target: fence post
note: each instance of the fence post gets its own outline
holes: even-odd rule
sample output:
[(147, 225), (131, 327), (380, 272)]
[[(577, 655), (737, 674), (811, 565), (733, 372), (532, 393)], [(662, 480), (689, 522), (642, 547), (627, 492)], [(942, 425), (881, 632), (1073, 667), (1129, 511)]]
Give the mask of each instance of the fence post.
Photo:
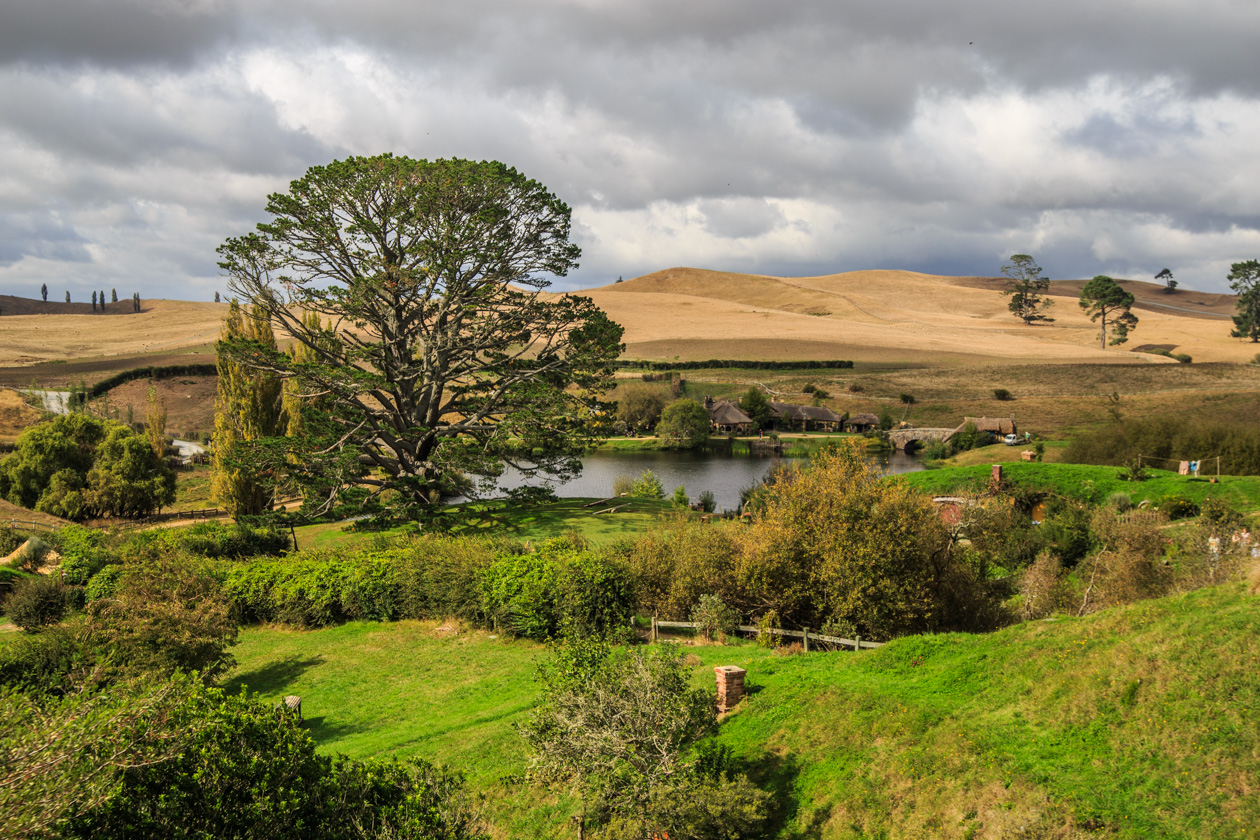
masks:
[(809, 628), (805, 627), (803, 630), (803, 651), (806, 653), (810, 652), (809, 632)]
[(860, 651), (860, 647), (861, 639), (860, 635), (857, 635), (854, 642), (854, 648), (855, 652)]
[(657, 616), (653, 614), (651, 625), (650, 642), (654, 643), (657, 641), (658, 637)]

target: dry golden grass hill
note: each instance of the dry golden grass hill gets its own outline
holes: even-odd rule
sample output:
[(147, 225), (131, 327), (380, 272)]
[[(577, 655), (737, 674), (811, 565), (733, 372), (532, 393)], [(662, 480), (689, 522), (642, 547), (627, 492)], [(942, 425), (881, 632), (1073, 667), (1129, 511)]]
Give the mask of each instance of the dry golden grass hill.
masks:
[(111, 304), (102, 312), (92, 312), (90, 304), (47, 303), (10, 296), (0, 297), (0, 367), (24, 366), (45, 362), (63, 362), (87, 358), (137, 356), (173, 352), (208, 344), (215, 340), (228, 305), (174, 300), (145, 300), (139, 313), (132, 312), (130, 299)]
[(1161, 358), (1131, 352), (1129, 348), (1154, 344), (1193, 356), (1196, 361), (1244, 362), (1253, 358), (1257, 347), (1229, 336), (1234, 297), (1182, 291), (1169, 294), (1157, 284), (1123, 280), (1123, 285), (1135, 295), (1140, 322), (1125, 346), (1100, 349), (1097, 330), (1076, 303), (1084, 281), (1066, 281), (1052, 285), (1054, 325), (1025, 326), (1008, 312), (1007, 299), (1000, 295), (1001, 278), (957, 278), (891, 270), (858, 271), (820, 277), (790, 278), (739, 274), (688, 268), (674, 268), (583, 292), (626, 328), (627, 357), (651, 359), (851, 359), (865, 363), (949, 366), (979, 364), (1164, 362)]

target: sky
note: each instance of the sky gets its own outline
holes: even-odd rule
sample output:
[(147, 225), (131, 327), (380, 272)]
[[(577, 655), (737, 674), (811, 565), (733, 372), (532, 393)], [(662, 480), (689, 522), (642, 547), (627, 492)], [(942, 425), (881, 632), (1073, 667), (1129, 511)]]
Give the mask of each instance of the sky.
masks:
[(227, 289), (214, 249), (265, 220), (265, 199), (313, 166), (356, 154), (501, 160), (544, 184), (571, 206), (581, 265), (553, 288), (587, 288), (679, 265), (786, 277), (878, 268), (991, 277), (1014, 252), (1032, 254), (1052, 279), (1110, 276), (1147, 279), (1167, 267), (1184, 287), (1225, 292), (1231, 262), (1260, 258), (1260, 9), (1252, 0), (1059, 0), (1053, 4), (986, 0), (790, 0), (460, 0), (0, 0), (0, 292), (34, 297), (45, 282), (53, 299), (87, 300), (94, 289), (117, 289), (118, 295), (206, 300)]

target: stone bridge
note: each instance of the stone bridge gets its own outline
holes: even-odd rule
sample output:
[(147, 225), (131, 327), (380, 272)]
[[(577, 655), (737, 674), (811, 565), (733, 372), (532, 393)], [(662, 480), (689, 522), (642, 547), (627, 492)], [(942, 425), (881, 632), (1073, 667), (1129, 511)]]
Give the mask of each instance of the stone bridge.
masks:
[(957, 430), (953, 428), (908, 428), (889, 431), (889, 438), (895, 449), (903, 452), (909, 444), (913, 442), (921, 446), (933, 441), (945, 441)]

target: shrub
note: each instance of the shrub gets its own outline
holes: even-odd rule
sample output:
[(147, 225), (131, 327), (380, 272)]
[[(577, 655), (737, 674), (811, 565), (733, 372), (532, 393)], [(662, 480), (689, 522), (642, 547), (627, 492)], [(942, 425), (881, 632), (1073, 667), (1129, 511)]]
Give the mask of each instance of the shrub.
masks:
[(666, 407), (656, 428), (656, 434), (662, 445), (685, 449), (694, 449), (702, 447), (709, 442), (711, 423), (709, 414), (704, 406), (692, 399), (684, 398), (677, 400)]
[(1117, 491), (1110, 494), (1107, 498), (1107, 504), (1117, 510), (1122, 512), (1130, 510), (1134, 507), (1133, 503), (1130, 497), (1127, 493)]
[(61, 568), (62, 578), (65, 583), (82, 586), (87, 584), (92, 576), (112, 560), (106, 545), (106, 533), (76, 525), (69, 525), (62, 528), (57, 535), (61, 556)]
[(27, 541), (28, 537), (17, 531), (12, 526), (0, 527), (0, 556), (6, 557), (12, 553)]
[(716, 500), (713, 492), (709, 490), (704, 490), (697, 498), (703, 512), (708, 513), (713, 513), (716, 508)]
[(632, 476), (628, 475), (619, 475), (613, 480), (612, 491), (613, 496), (628, 496), (633, 494), (636, 479)]
[(86, 598), (90, 601), (111, 597), (116, 593), (122, 576), (122, 567), (118, 565), (108, 565), (97, 572), (89, 581), (86, 588)]
[(644, 470), (638, 479), (634, 481), (631, 492), (633, 497), (652, 499), (662, 499), (664, 495), (663, 484), (657, 475), (650, 470)]
[[(168, 737), (182, 735), (179, 751), (167, 760), (134, 767), (124, 771), (108, 799), (71, 820), (63, 836), (77, 838), (148, 837), (317, 837), (332, 840), (385, 837), (445, 840), (479, 839), (478, 819), (465, 796), (461, 777), (417, 759), (360, 761), (318, 755), (314, 741), (291, 717), (276, 714), (266, 703), (214, 690), (194, 688), (168, 723)], [(186, 721), (189, 725), (181, 732), (175, 726)]]
[(1173, 353), (1169, 355), (1179, 362), (1184, 364), (1188, 364), (1192, 362), (1192, 356), (1184, 353)]
[(683, 508), (687, 508), (690, 504), (690, 500), (683, 485), (679, 485), (672, 495), (672, 502), (676, 507)]
[(246, 524), (229, 524), (222, 522), (204, 522), (186, 528), (146, 531), (133, 535), (119, 549), (119, 553), (132, 557), (144, 556), (151, 559), (175, 554), (181, 551), (212, 559), (237, 559), (256, 556), (280, 556), (292, 549), (288, 532), (265, 526), (252, 527)]
[(34, 573), (43, 566), (46, 559), (53, 549), (50, 545), (38, 537), (32, 537), (24, 543), (20, 550), (10, 563), (11, 567), (30, 573)]
[(847, 387), (848, 392), (856, 394), (864, 392), (864, 387), (860, 384), (856, 382), (851, 382)]
[(635, 590), (635, 602), (642, 613), (655, 615), (668, 620), (686, 620), (702, 595), (712, 594), (728, 604), (744, 607), (753, 606), (742, 598), (737, 576), (740, 530), (744, 526), (727, 520), (704, 525), (683, 515), (664, 519), (657, 525), (634, 538), (625, 540), (612, 547), (608, 552), (628, 565)]
[(37, 634), (24, 634), (8, 639), (0, 648), (0, 686), (10, 687), (31, 694), (60, 694), (69, 689), (74, 672), (88, 665), (92, 658), (75, 629), (60, 625), (49, 627)]
[(1010, 401), (1014, 399), (1012, 394), (1007, 388), (995, 388), (993, 391), (994, 398), (999, 401)]
[(32, 631), (58, 623), (66, 615), (68, 603), (65, 592), (59, 580), (53, 577), (39, 575), (25, 579), (16, 584), (5, 603), (5, 611), (15, 625), (25, 630)]
[(1181, 519), (1196, 516), (1200, 512), (1197, 504), (1191, 500), (1181, 496), (1170, 494), (1161, 498), (1157, 508), (1171, 520)]
[(204, 561), (166, 560), (138, 562), (125, 568), (113, 597), (92, 601), (86, 627), (92, 642), (107, 652), (112, 673), (123, 677), (146, 674), (166, 676), (178, 670), (199, 671), (206, 680), (219, 675), (235, 663), (227, 648), (236, 643), (238, 625), (230, 613), (230, 601)]
[(1229, 537), (1245, 527), (1246, 521), (1244, 516), (1219, 499), (1209, 498), (1204, 500), (1200, 508), (1201, 525), (1214, 535), (1220, 537)]
[(726, 637), (735, 635), (740, 617), (737, 611), (729, 607), (719, 598), (713, 595), (701, 595), (697, 607), (691, 612), (690, 620), (699, 624), (698, 631), (707, 639), (720, 639), (724, 641)]

